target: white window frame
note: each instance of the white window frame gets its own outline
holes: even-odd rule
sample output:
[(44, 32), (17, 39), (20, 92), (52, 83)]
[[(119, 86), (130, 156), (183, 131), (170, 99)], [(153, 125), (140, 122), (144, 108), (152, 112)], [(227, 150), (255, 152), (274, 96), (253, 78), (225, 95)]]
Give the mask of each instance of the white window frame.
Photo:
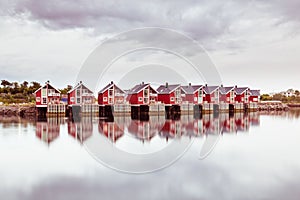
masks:
[(41, 100), (40, 96), (39, 98), (38, 96), (36, 99), (36, 102), (40, 102)]
[(71, 102), (74, 102), (75, 100), (74, 96), (73, 98), (72, 96), (70, 99)]
[(143, 98), (142, 97), (138, 97), (138, 101), (141, 102), (143, 101)]
[(174, 100), (175, 100), (173, 96), (172, 98), (171, 96), (170, 101), (174, 102)]
[(106, 102), (107, 102), (107, 97), (103, 97), (103, 101)]

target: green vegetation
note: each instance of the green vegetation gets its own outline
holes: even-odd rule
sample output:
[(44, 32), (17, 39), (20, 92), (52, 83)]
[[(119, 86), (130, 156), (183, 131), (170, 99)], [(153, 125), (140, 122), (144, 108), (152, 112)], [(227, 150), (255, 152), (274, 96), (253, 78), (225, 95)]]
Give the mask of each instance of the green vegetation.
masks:
[(272, 95), (266, 94), (262, 94), (260, 98), (261, 101), (266, 101), (275, 100), (282, 101), (284, 103), (300, 103), (300, 94), (299, 90), (296, 90), (294, 91), (291, 89), (287, 90), (289, 91), (289, 90), (293, 91), (294, 92), (287, 95), (286, 96), (286, 92), (276, 93)]
[[(41, 84), (35, 81), (30, 82), (24, 81), (22, 83), (14, 82), (10, 82), (7, 80), (1, 80), (0, 95), (0, 100), (3, 104), (22, 103), (34, 103), (35, 101), (35, 97), (33, 93), (42, 86), (41, 85)], [(67, 94), (67, 92), (73, 87), (68, 85), (66, 88), (60, 90), (62, 94)]]

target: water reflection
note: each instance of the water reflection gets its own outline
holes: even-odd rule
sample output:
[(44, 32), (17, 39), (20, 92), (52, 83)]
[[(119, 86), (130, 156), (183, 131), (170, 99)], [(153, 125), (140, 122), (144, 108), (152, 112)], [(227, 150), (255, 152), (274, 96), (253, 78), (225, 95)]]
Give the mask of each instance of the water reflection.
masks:
[(210, 135), (240, 133), (249, 131), (250, 126), (260, 126), (260, 116), (270, 115), (276, 117), (292, 119), (300, 118), (300, 110), (292, 110), (288, 112), (278, 112), (280, 111), (266, 112), (234, 113), (235, 114), (221, 113), (215, 117), (213, 114), (207, 114), (196, 118), (192, 115), (183, 115), (175, 119), (167, 119), (163, 116), (149, 116), (149, 118), (142, 120), (134, 120), (129, 116), (117, 117), (106, 119), (101, 119), (89, 117), (84, 117), (74, 120), (63, 118), (48, 118), (32, 120), (34, 119), (25, 119), (17, 117), (0, 117), (0, 124), (3, 129), (8, 128), (21, 126), (26, 127), (29, 125), (35, 126), (36, 137), (47, 144), (50, 144), (58, 138), (62, 128), (62, 125), (67, 124), (67, 133), (81, 144), (95, 133), (95, 131), (104, 136), (113, 143), (116, 143), (126, 137), (123, 137), (126, 135), (142, 142), (150, 142), (153, 138), (157, 137), (168, 142), (169, 140), (184, 137), (195, 138)]
[(38, 119), (36, 123), (36, 137), (43, 141), (49, 145), (52, 142), (59, 137), (60, 131), (60, 125), (64, 123), (64, 119), (62, 118), (45, 118), (43, 119)]
[(93, 122), (91, 117), (85, 117), (78, 121), (70, 120), (68, 122), (68, 134), (74, 138), (74, 139), (79, 141), (81, 144), (88, 138), (92, 135), (93, 131)]

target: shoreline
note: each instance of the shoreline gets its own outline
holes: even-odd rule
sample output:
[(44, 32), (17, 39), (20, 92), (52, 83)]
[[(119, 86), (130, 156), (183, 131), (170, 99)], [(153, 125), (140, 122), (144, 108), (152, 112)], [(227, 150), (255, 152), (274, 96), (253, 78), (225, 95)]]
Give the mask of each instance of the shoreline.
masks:
[[(23, 104), (19, 105), (0, 105), (0, 116), (3, 117), (11, 117), (15, 116), (23, 118), (29, 118), (36, 117), (36, 109), (35, 105), (31, 104)], [(282, 104), (285, 105), (289, 108), (286, 110), (282, 109), (283, 112), (285, 112), (289, 110), (300, 110), (300, 103), (295, 103), (297, 104)], [(273, 110), (269, 110), (270, 112)]]
[(19, 104), (15, 105), (1, 105), (0, 108), (0, 116), (17, 116), (26, 118), (29, 117), (34, 117), (36, 116), (36, 112), (35, 105), (29, 104), (24, 104), (18, 105)]

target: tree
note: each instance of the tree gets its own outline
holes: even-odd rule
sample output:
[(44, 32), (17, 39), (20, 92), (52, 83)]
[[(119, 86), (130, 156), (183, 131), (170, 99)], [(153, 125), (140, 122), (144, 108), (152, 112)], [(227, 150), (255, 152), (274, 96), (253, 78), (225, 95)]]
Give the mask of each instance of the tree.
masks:
[(272, 100), (272, 97), (268, 94), (262, 94), (260, 97), (261, 102), (262, 101), (265, 101)]
[(1, 80), (1, 85), (6, 88), (11, 86), (13, 84), (9, 82), (10, 81), (5, 80)]
[(295, 94), (297, 98), (300, 94), (299, 90), (295, 90)]
[(72, 86), (71, 85), (67, 85), (67, 87), (63, 89), (60, 89), (61, 94), (67, 94), (72, 88)]
[(18, 93), (19, 91), (19, 86), (18, 82), (14, 82), (12, 83), (13, 87), (11, 90), (11, 93), (14, 94)]
[(35, 92), (35, 91), (41, 87), (40, 83), (33, 81), (32, 80), (31, 85), (29, 88), (28, 92), (31, 93)]

